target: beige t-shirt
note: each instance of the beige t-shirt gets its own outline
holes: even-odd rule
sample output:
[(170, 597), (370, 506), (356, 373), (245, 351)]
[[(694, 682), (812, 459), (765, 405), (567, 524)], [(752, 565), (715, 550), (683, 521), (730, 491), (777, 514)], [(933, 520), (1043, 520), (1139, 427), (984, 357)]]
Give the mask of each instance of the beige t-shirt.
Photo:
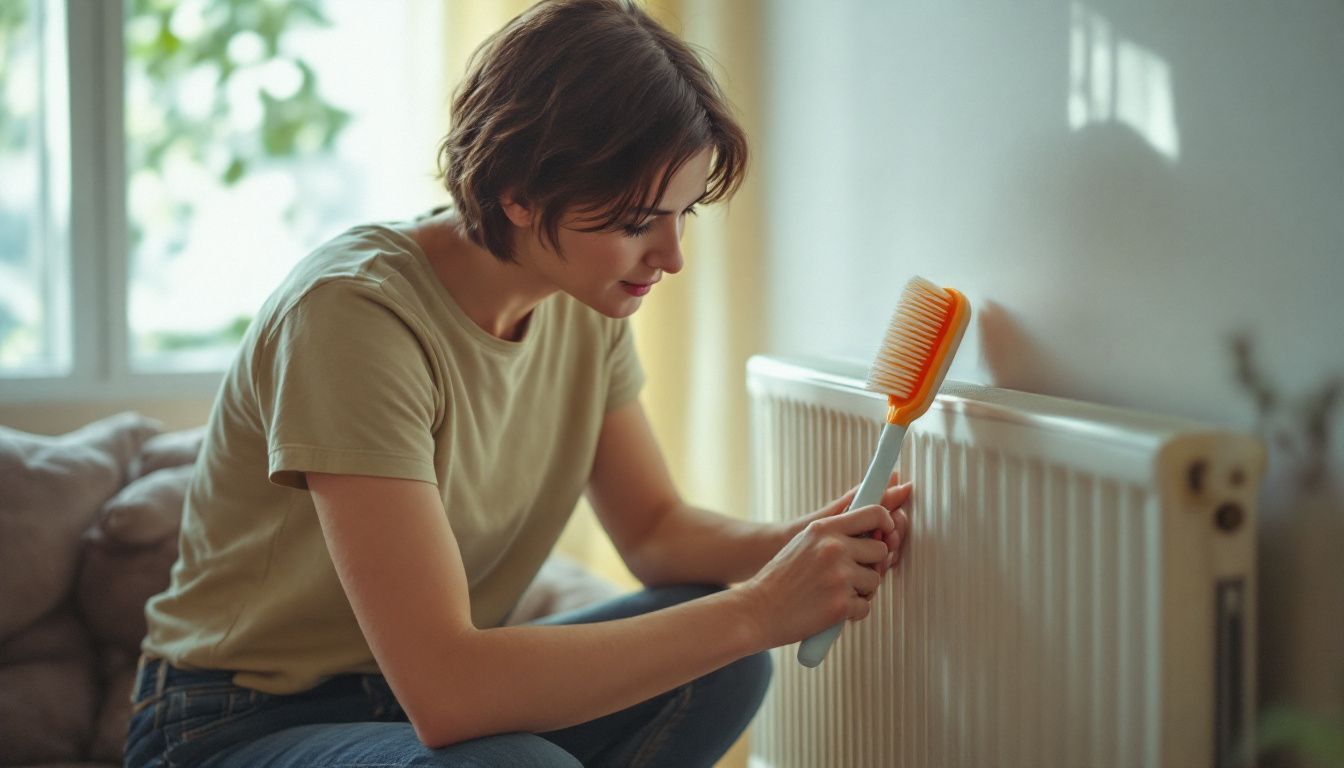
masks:
[(465, 564), (474, 623), (483, 629), (503, 622), (552, 549), (590, 475), (603, 414), (635, 398), (644, 379), (626, 321), (607, 318), (561, 292), (539, 303), (517, 343), (493, 337), (466, 317), (400, 223), (351, 228), (302, 260), (268, 301), (252, 324), (218, 394), (185, 504), (179, 555), (167, 590), (148, 601), (144, 651), (186, 668), (237, 670), (234, 683), (273, 694), (310, 689), (332, 674), (379, 671), (335, 572), (303, 474), (307, 471), (414, 479), (437, 484)]

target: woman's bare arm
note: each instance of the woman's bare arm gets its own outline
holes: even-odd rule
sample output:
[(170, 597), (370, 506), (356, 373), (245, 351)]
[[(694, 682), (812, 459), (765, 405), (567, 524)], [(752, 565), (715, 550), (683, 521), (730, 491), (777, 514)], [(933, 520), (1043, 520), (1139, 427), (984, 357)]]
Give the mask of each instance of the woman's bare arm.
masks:
[[(857, 486), (846, 495), (799, 519), (776, 522), (750, 521), (686, 505), (679, 496), (640, 401), (634, 400), (608, 413), (603, 422), (587, 493), (597, 516), (628, 568), (643, 584), (651, 586), (678, 583), (737, 583), (751, 578), (811, 521), (833, 516), (847, 509)], [(879, 503), (893, 511), (900, 537), (909, 529), (908, 516), (894, 512), (909, 499), (910, 486), (896, 486), (899, 474), (892, 472), (890, 486)], [(896, 540), (889, 543), (893, 558), (898, 554)], [(887, 563), (878, 563), (879, 575), (885, 572)]]
[(879, 576), (863, 564), (882, 561), (888, 553), (883, 543), (853, 536), (871, 528), (894, 529), (889, 510), (875, 506), (813, 524), (747, 585), (640, 616), (594, 624), (476, 629), (471, 620), (467, 581), (460, 553), (435, 486), (418, 481), (308, 473), (308, 481), (335, 568), (373, 654), (421, 740), (431, 748), (506, 731), (540, 732), (571, 726), (619, 710), (690, 681), (751, 653), (798, 639), (842, 619), (866, 617), (870, 605), (855, 592), (871, 593)]

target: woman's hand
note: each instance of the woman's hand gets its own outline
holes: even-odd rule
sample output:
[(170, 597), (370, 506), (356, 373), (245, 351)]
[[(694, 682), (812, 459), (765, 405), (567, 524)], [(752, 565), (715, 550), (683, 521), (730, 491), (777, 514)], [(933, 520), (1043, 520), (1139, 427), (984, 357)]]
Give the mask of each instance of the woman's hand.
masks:
[(846, 511), (858, 487), (796, 522), (797, 533), (743, 588), (749, 591), (766, 642), (772, 647), (801, 640), (845, 619), (858, 620), (868, 616), (871, 599), (885, 571), (899, 561), (900, 548), (909, 528), (909, 519), (899, 507), (910, 497), (911, 485), (889, 486), (880, 503)]
[[(903, 507), (910, 497), (912, 490), (912, 483), (899, 484), (899, 472), (893, 472), (880, 504), (892, 512), (896, 528), (894, 535), (888, 536), (879, 529), (872, 532), (873, 537), (883, 541), (888, 547), (890, 558), (875, 567), (881, 576), (898, 564), (901, 556), (903, 542), (909, 530), (910, 520)], [(848, 508), (860, 486), (856, 485), (843, 495), (822, 507), (790, 523), (789, 538), (794, 537), (815, 520), (820, 520), (840, 514)]]

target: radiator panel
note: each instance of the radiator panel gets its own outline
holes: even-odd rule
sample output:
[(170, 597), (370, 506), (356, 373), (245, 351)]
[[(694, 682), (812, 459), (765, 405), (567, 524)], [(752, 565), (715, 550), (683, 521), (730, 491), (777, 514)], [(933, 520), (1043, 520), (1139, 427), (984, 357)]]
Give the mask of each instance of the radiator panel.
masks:
[[(1234, 535), (1210, 535), (1210, 505), (1228, 502), (1228, 488), (1209, 498), (1187, 498), (1177, 486), (1190, 461), (1235, 464), (1251, 477), (1234, 498), (1251, 512), (1264, 453), (1256, 441), (1241, 435), (1076, 403), (949, 383), (933, 408), (909, 430), (899, 460), (900, 475), (915, 482), (915, 495), (906, 507), (913, 524), (900, 569), (885, 580), (867, 620), (847, 626), (822, 666), (809, 670), (796, 663), (797, 644), (774, 650), (776, 678), (752, 730), (754, 766), (1108, 766), (1213, 764), (1214, 570), (1208, 562), (1253, 581), (1253, 523)], [(878, 438), (886, 400), (861, 390), (861, 381), (820, 367), (759, 358), (752, 360), (752, 512), (757, 519), (793, 519), (844, 493), (862, 478)], [(1210, 683), (1193, 691), (1171, 691), (1169, 672), (1207, 663)], [(1207, 634), (1172, 618), (1208, 610)], [(1253, 682), (1252, 653), (1238, 656), (1243, 693)], [(1250, 723), (1249, 699), (1238, 710)]]

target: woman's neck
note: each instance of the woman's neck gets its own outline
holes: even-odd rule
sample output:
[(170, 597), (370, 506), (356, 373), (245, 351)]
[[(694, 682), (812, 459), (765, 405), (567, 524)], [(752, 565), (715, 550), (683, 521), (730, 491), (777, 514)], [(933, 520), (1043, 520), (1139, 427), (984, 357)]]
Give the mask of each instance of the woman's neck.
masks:
[(463, 230), (460, 216), (450, 208), (416, 223), (410, 234), (426, 255), (437, 277), (467, 316), (487, 333), (507, 341), (517, 341), (525, 334), (533, 308), (558, 289), (522, 263), (503, 262), (468, 238)]

